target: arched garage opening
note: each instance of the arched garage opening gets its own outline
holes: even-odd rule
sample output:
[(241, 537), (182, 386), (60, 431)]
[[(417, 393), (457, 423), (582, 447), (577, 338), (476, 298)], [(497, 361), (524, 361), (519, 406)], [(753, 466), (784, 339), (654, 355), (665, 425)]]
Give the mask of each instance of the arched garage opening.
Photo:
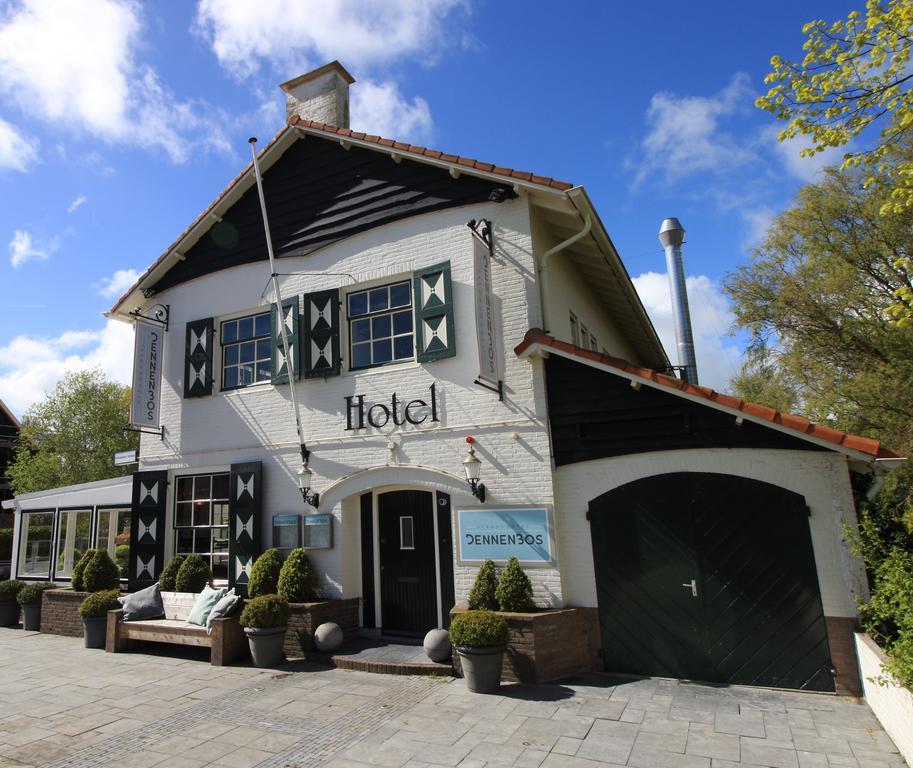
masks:
[(613, 489), (589, 502), (589, 510), (602, 643), (606, 670), (708, 681), (824, 691), (835, 690), (805, 501), (802, 496), (769, 483), (725, 474), (682, 472), (647, 477)]

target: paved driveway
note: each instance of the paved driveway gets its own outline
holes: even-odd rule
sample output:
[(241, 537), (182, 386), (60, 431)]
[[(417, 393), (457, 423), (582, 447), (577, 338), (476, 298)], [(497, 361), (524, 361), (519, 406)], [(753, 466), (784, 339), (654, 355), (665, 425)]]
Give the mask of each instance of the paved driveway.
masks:
[(905, 765), (865, 704), (831, 696), (687, 684), (655, 679), (628, 680), (594, 676), (548, 686), (505, 686), (500, 695), (481, 696), (468, 693), (460, 680), (388, 676), (324, 669), (294, 662), (275, 672), (243, 667), (212, 668), (197, 652), (164, 647), (152, 654), (107, 654), (82, 648), (81, 640), (0, 628), (0, 766), (94, 766), (230, 767), (427, 768), (432, 765), (471, 768), (592, 768), (611, 766), (723, 768), (730, 766), (812, 767)]

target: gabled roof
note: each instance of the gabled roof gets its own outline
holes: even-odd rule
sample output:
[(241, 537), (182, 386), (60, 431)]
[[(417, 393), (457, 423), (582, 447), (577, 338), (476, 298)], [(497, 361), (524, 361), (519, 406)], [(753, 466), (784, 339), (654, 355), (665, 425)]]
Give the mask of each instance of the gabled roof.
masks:
[(902, 456), (883, 447), (878, 440), (845, 433), (811, 422), (805, 418), (718, 392), (710, 388), (686, 383), (682, 380), (651, 369), (638, 367), (622, 359), (581, 348), (569, 343), (558, 340), (539, 329), (529, 329), (523, 341), (513, 350), (518, 357), (525, 358), (536, 352), (558, 354), (586, 365), (625, 377), (638, 385), (646, 385), (672, 393), (771, 428), (780, 430), (830, 449), (843, 452), (854, 458), (900, 460)]
[(0, 411), (9, 419), (11, 424), (18, 429), (21, 429), (21, 424), (17, 418), (1, 399), (0, 402)]

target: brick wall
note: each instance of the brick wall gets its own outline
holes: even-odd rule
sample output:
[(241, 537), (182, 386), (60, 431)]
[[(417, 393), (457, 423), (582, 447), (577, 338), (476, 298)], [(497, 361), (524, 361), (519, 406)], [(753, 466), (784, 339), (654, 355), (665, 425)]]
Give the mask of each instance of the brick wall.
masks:
[(283, 646), (286, 658), (298, 658), (306, 656), (313, 648), (313, 632), (323, 623), (332, 622), (337, 624), (342, 628), (345, 642), (353, 639), (359, 635), (359, 598), (323, 601), (310, 603), (290, 603), (291, 614)]
[(46, 590), (42, 596), (42, 606), (40, 632), (76, 637), (83, 637), (83, 626), (82, 619), (78, 612), (78, 607), (89, 593), (85, 592), (75, 592), (69, 589)]
[(835, 679), (837, 694), (861, 696), (863, 692), (855, 646), (855, 634), (859, 629), (858, 622), (855, 618), (839, 617), (825, 617), (826, 628), (832, 663), (836, 672)]

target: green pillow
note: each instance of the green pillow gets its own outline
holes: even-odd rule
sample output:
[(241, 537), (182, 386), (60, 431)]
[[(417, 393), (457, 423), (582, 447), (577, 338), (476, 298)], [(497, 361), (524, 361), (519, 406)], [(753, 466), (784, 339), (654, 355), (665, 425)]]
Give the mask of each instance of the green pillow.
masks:
[(205, 626), (209, 615), (213, 608), (225, 594), (227, 590), (223, 589), (214, 589), (206, 586), (200, 594), (195, 602), (186, 622), (201, 626)]

